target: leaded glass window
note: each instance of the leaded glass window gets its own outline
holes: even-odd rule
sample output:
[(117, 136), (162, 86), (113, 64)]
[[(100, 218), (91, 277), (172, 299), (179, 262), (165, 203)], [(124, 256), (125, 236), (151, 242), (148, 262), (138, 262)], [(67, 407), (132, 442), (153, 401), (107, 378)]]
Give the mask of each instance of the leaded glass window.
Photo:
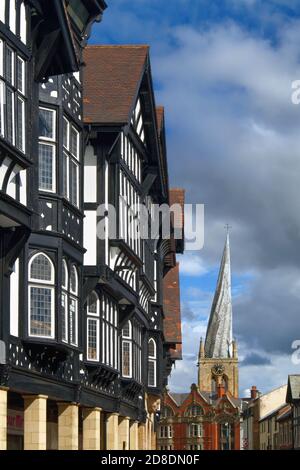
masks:
[(54, 281), (54, 269), (53, 264), (49, 257), (43, 253), (39, 253), (31, 257), (29, 264), (29, 335), (48, 338), (54, 338), (54, 325), (55, 321), (54, 312), (54, 296), (55, 292)]

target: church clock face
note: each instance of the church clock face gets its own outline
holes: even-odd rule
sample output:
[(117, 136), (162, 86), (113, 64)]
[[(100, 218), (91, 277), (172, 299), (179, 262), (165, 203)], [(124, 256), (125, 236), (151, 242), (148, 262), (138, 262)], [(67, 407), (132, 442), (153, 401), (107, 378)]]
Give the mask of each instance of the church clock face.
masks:
[(221, 364), (215, 364), (212, 368), (212, 373), (215, 375), (219, 376), (223, 374), (224, 372), (224, 366)]

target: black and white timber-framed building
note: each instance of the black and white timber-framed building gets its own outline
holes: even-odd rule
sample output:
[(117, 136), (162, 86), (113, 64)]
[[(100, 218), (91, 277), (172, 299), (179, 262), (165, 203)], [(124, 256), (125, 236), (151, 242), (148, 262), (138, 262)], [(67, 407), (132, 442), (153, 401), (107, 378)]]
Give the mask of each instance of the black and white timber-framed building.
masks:
[[(155, 445), (155, 415), (173, 360), (170, 353), (177, 345), (165, 342), (163, 298), (163, 278), (175, 265), (175, 253), (184, 247), (173, 240), (141, 240), (138, 209), (132, 209), (133, 204), (145, 203), (150, 215), (154, 204), (169, 203), (168, 172), (163, 118), (158, 119), (153, 90), (148, 47), (88, 47), (82, 56), (93, 22), (100, 19), (106, 6), (103, 0), (55, 0), (50, 4), (45, 0), (5, 0), (0, 6), (0, 300), (0, 449), (145, 449)], [(115, 238), (109, 236), (111, 205), (117, 209)], [(107, 230), (103, 240), (96, 237), (99, 223)]]

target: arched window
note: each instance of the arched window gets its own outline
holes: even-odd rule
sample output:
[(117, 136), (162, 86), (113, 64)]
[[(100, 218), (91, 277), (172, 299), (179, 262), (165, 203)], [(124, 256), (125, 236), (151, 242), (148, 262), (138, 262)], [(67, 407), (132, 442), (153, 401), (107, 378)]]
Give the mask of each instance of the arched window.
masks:
[(69, 323), (70, 333), (69, 335), (70, 339), (70, 343), (75, 346), (79, 345), (78, 344), (78, 274), (77, 269), (74, 265), (71, 267), (70, 278), (70, 286), (69, 309)]
[(201, 416), (203, 415), (203, 411), (202, 407), (196, 404), (192, 404), (187, 410), (185, 414), (186, 416), (191, 417), (196, 417)]
[(29, 292), (28, 296), (29, 302), (29, 335), (34, 336), (48, 338), (54, 338), (55, 324), (55, 309), (54, 305), (55, 293), (55, 273), (53, 264), (49, 257), (43, 253), (36, 253), (30, 260), (28, 269), (29, 287)]
[(123, 377), (130, 378), (132, 377), (132, 325), (131, 321), (128, 321), (122, 330), (122, 373)]
[(68, 342), (68, 284), (69, 280), (68, 269), (67, 265), (66, 260), (63, 260), (62, 265), (62, 285), (61, 306), (62, 330), (62, 341), (67, 342)]
[(151, 387), (156, 387), (157, 385), (157, 358), (156, 343), (154, 339), (150, 337), (148, 344), (148, 386)]
[(99, 300), (98, 296), (96, 292), (92, 292), (89, 296), (87, 302), (87, 359), (90, 361), (99, 361), (99, 336), (100, 331), (99, 327), (100, 323)]

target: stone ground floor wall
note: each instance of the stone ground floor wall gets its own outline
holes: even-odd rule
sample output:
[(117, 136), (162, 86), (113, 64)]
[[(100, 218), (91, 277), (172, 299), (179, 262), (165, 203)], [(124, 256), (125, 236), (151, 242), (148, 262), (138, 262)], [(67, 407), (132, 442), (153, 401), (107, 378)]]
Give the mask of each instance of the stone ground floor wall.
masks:
[(57, 402), (50, 400), (44, 395), (19, 395), (5, 388), (0, 388), (0, 450), (131, 450), (155, 450), (156, 436), (154, 430), (154, 413), (148, 413), (146, 422), (140, 423), (117, 413), (107, 413), (100, 408), (82, 408), (78, 404)]

